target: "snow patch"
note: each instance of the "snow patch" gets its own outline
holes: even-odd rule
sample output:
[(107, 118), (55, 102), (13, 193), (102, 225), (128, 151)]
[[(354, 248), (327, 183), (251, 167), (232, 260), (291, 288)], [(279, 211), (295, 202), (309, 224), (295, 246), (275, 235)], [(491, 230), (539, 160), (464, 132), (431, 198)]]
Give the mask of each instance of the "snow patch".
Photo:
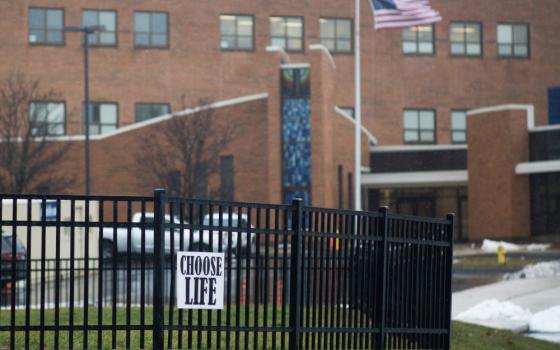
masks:
[(482, 302), (459, 314), (454, 319), (474, 323), (477, 321), (517, 321), (528, 322), (532, 316), (530, 311), (508, 301), (500, 301), (496, 299), (490, 299)]
[(488, 239), (484, 239), (481, 248), (482, 251), (496, 253), (498, 248), (500, 245), (504, 248), (506, 252), (512, 252), (521, 250), (520, 246), (516, 244), (503, 241), (496, 241)]
[(531, 332), (550, 333), (560, 333), (560, 305), (558, 305), (534, 314), (531, 318), (529, 322), (529, 327)]
[(502, 241), (496, 241), (488, 239), (484, 239), (482, 243), (481, 250), (488, 253), (496, 253), (498, 248), (500, 245), (504, 248), (506, 252), (529, 251), (540, 251), (540, 252), (548, 250), (551, 246), (551, 244), (538, 244), (534, 243), (526, 245), (516, 244), (510, 242)]
[(548, 262), (543, 262), (526, 266), (521, 270), (516, 272), (510, 273), (506, 273), (503, 278), (505, 280), (527, 279), (540, 278), (544, 278), (555, 277), (560, 276), (560, 261), (550, 261)]

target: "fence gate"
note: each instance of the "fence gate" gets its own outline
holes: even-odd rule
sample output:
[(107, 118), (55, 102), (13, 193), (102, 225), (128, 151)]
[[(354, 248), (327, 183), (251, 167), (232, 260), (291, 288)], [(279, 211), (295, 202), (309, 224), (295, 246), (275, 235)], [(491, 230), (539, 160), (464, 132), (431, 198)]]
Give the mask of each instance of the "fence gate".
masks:
[[(449, 349), (450, 334), (453, 215), (440, 219), (396, 215), (383, 208), (378, 212), (361, 212), (305, 207), (299, 199), (288, 205), (227, 202), (168, 197), (163, 190), (156, 190), (152, 197), (43, 195), (1, 195), (0, 224), (2, 231), (2, 259), (0, 265), (0, 348), (20, 349), (139, 349)], [(223, 299), (223, 309), (177, 309), (177, 253), (185, 251), (223, 253), (224, 293), (216, 296)], [(207, 293), (213, 286), (201, 281), (191, 285), (189, 293)]]

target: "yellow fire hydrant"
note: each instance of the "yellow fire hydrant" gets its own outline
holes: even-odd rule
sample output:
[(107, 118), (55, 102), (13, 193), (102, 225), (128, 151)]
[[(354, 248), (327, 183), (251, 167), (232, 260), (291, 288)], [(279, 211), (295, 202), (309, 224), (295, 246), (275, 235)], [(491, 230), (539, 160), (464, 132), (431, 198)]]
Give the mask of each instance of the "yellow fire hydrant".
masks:
[(497, 254), (498, 264), (501, 265), (505, 265), (506, 261), (506, 253), (505, 248), (501, 245), (499, 245), (497, 249)]

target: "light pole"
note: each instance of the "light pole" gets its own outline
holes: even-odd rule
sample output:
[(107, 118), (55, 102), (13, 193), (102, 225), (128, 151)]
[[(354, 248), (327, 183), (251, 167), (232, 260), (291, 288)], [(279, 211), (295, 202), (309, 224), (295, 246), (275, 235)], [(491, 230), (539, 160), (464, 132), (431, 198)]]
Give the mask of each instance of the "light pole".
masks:
[(85, 194), (89, 196), (91, 191), (90, 168), (90, 148), (89, 115), (89, 66), (88, 35), (97, 32), (105, 30), (105, 26), (97, 26), (68, 26), (63, 29), (64, 32), (79, 32), (83, 33), (84, 61), (84, 108), (85, 142)]

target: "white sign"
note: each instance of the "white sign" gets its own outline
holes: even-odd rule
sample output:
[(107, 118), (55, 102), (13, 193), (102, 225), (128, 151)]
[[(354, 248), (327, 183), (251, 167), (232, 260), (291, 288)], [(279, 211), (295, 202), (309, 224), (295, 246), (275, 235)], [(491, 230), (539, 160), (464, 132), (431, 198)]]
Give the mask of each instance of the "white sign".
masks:
[(177, 252), (177, 271), (176, 282), (177, 307), (181, 309), (223, 309), (225, 264), (224, 253)]

